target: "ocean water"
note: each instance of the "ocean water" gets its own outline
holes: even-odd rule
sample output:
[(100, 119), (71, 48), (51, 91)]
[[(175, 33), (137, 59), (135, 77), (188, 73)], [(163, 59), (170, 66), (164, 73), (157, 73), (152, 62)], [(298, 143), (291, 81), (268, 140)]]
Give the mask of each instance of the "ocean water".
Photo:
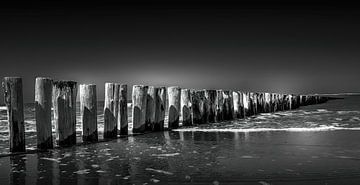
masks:
[[(340, 130), (360, 130), (360, 96), (340, 96), (342, 99), (331, 100), (326, 103), (322, 104), (301, 107), (300, 109), (270, 113), (265, 113), (243, 119), (239, 119), (231, 121), (221, 122), (209, 124), (199, 125), (191, 127), (183, 127), (173, 131), (190, 131), (213, 132), (253, 132), (276, 131), (317, 131)], [(26, 136), (26, 145), (27, 149), (34, 149), (36, 145), (36, 134), (35, 111), (34, 104), (30, 103), (24, 104), (24, 113)], [(0, 154), (4, 154), (9, 152), (8, 141), (8, 131), (9, 131), (7, 119), (6, 107), (2, 107), (0, 110)], [(104, 102), (99, 100), (98, 105), (98, 126), (99, 138), (101, 138), (104, 126), (104, 116), (103, 112)], [(76, 127), (78, 139), (78, 142), (81, 142), (82, 123), (81, 121), (79, 103), (77, 105), (77, 123)], [(128, 105), (128, 110), (129, 132), (131, 132), (132, 125), (131, 108), (131, 102)], [(55, 132), (55, 127), (53, 121), (53, 132)]]
[[(297, 110), (258, 115), (246, 119), (178, 129), (173, 131), (157, 132), (117, 139), (106, 142), (56, 149), (46, 152), (25, 154), (7, 157), (0, 157), (0, 184), (123, 184), (259, 184), (359, 184), (360, 177), (360, 96), (346, 96), (345, 99), (333, 100), (323, 104), (302, 107)], [(27, 122), (27, 136), (33, 136), (27, 142), (27, 147), (35, 147), (30, 141), (35, 139), (33, 122)], [(6, 128), (3, 129), (0, 151), (7, 151)], [(27, 108), (27, 120), (32, 117), (33, 109)], [(100, 104), (99, 111), (100, 116), (102, 108)], [(101, 125), (101, 116), (98, 117)]]

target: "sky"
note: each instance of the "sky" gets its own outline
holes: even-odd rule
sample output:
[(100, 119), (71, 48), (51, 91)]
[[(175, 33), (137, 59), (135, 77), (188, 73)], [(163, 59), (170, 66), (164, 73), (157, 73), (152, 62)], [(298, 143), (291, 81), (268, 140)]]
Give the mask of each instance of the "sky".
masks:
[[(34, 83), (37, 76), (50, 77), (56, 80), (73, 80), (79, 83), (91, 83), (97, 85), (98, 99), (104, 99), (104, 82), (117, 82), (129, 85), (129, 94), (132, 85), (137, 84), (160, 86), (179, 86), (184, 88), (207, 89), (229, 89), (233, 90), (290, 93), (298, 94), (323, 93), (360, 92), (360, 51), (360, 13), (357, 7), (352, 5), (332, 4), (326, 1), (317, 3), (299, 2), (284, 3), (279, 1), (275, 2), (247, 1), (237, 5), (232, 1), (125, 1), (120, 4), (102, 3), (78, 3), (67, 4), (59, 2), (49, 4), (45, 2), (11, 5), (2, 3), (0, 7), (0, 78), (7, 76), (19, 76), (23, 78), (23, 89), (25, 102), (34, 102)], [(3, 103), (2, 90), (0, 94)]]

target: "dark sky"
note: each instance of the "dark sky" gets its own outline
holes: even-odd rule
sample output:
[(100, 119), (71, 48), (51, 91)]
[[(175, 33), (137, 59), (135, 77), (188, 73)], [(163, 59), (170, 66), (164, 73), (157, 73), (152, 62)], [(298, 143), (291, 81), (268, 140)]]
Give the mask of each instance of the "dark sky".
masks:
[(98, 98), (103, 99), (104, 81), (132, 84), (163, 85), (167, 86), (174, 85), (189, 88), (234, 89), (246, 91), (262, 91), (292, 93), (319, 93), (360, 92), (360, 14), (359, 7), (351, 5), (332, 4), (326, 2), (312, 3), (250, 2), (236, 4), (232, 1), (200, 1), (172, 2), (132, 1), (119, 4), (89, 3), (74, 3), (70, 4), (58, 3), (48, 4), (44, 3), (0, 5), (0, 77), (9, 76), (23, 76), (25, 102), (33, 102), (34, 80), (36, 76), (47, 76), (57, 79), (75, 80), (81, 83), (94, 83), (98, 85)]

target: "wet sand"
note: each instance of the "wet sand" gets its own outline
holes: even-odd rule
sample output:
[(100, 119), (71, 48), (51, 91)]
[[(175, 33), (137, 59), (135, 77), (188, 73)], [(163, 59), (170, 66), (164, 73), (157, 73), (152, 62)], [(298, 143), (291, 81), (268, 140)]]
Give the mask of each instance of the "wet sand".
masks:
[(13, 156), (0, 158), (0, 184), (142, 184), (293, 184), (360, 184), (360, 131), (348, 130), (331, 131), (294, 132), (282, 131), (254, 132), (166, 132), (152, 133), (100, 143), (53, 150), (48, 152)]

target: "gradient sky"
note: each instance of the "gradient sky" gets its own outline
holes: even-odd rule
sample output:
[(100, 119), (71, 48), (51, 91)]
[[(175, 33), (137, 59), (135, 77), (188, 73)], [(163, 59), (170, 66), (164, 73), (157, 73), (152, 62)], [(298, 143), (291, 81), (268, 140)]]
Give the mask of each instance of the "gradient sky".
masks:
[(119, 5), (109, 4), (68, 4), (58, 3), (46, 4), (45, 3), (13, 5), (0, 4), (0, 77), (9, 76), (23, 76), (24, 97), (26, 102), (33, 102), (34, 80), (36, 76), (47, 76), (56, 79), (74, 80), (80, 83), (95, 83), (98, 87), (98, 97), (102, 100), (104, 92), (104, 82), (116, 82), (130, 84), (163, 85), (167, 86), (176, 85), (187, 88), (230, 89), (248, 91), (263, 91), (289, 93), (323, 93), (360, 92), (360, 51), (360, 15), (359, 8), (355, 6), (324, 3), (296, 3), (286, 4), (278, 2), (263, 3), (259, 2), (236, 4), (230, 1), (164, 2), (125, 2)]

